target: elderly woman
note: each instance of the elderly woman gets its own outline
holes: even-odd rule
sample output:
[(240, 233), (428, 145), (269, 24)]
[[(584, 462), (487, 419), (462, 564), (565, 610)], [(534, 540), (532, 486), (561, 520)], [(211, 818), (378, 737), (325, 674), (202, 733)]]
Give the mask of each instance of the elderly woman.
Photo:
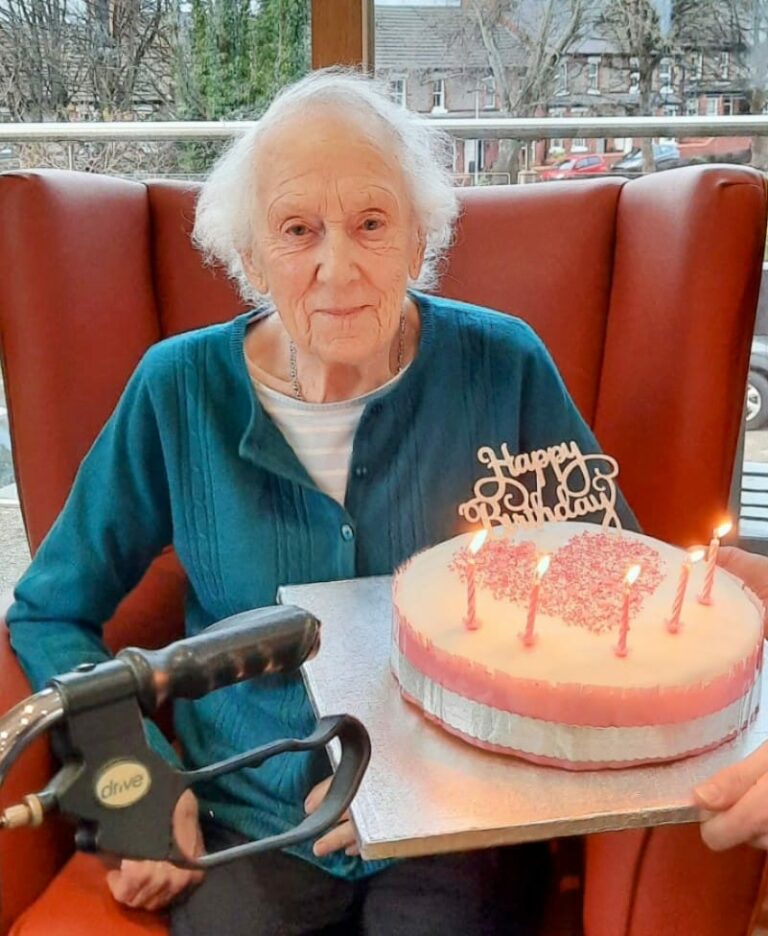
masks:
[[(256, 309), (232, 321), (163, 341), (145, 355), (81, 468), (66, 506), (18, 587), (9, 621), (13, 645), (34, 686), (77, 664), (105, 658), (100, 628), (161, 549), (172, 543), (189, 577), (186, 628), (191, 634), (236, 611), (273, 604), (278, 586), (389, 573), (410, 554), (459, 532), (457, 506), (471, 494), (479, 446), (505, 443), (520, 453), (574, 439), (586, 453), (597, 448), (543, 345), (522, 321), (416, 291), (433, 285), (458, 212), (442, 136), (390, 101), (367, 78), (321, 71), (282, 91), (259, 123), (220, 159), (200, 194), (194, 238), (207, 257), (225, 265)], [(114, 897), (132, 907), (159, 908), (175, 900), (171, 923), (176, 934), (307, 933), (338, 925), (343, 932), (472, 934), (496, 931), (492, 885), (500, 856), (492, 851), (398, 862), (363, 862), (357, 855), (353, 828), (347, 820), (310, 847), (241, 861), (200, 878), (163, 863), (125, 861), (108, 875)], [(272, 834), (294, 825), (323, 799), (329, 767), (325, 758), (292, 755), (217, 781), (180, 800), (175, 816), (176, 838), (190, 852)], [(306, 735), (314, 721), (301, 678), (274, 676), (176, 704), (176, 732), (189, 766), (202, 766), (278, 737)], [(167, 741), (149, 724), (151, 743), (171, 757)]]

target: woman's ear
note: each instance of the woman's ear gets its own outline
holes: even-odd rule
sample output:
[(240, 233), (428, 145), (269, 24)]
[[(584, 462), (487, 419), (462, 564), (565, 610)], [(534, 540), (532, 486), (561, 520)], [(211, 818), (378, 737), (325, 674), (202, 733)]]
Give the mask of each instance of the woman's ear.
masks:
[(409, 275), (414, 281), (420, 275), (426, 248), (426, 237), (420, 228), (417, 235), (417, 240), (409, 267)]
[(268, 286), (266, 278), (260, 266), (254, 257), (253, 250), (250, 249), (241, 253), (240, 256), (243, 268), (250, 283), (259, 293), (266, 294), (268, 291)]

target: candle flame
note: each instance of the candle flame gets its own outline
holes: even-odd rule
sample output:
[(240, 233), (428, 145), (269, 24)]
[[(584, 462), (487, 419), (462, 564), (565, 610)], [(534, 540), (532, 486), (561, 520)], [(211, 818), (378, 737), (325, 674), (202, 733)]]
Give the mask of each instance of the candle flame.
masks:
[(691, 563), (695, 563), (701, 560), (706, 554), (706, 549), (702, 547), (695, 547), (688, 550), (688, 558)]
[(539, 580), (547, 573), (551, 560), (551, 556), (548, 554), (543, 554), (540, 558), (536, 568), (536, 575)]
[(730, 521), (726, 521), (715, 529), (714, 534), (717, 539), (719, 539), (727, 535), (731, 531), (732, 527), (732, 523)]
[(639, 577), (641, 571), (641, 567), (638, 563), (630, 567), (627, 572), (624, 580), (626, 585), (629, 586), (633, 585)]
[(484, 543), (487, 537), (488, 533), (487, 529), (483, 529), (474, 536), (469, 546), (469, 552), (473, 555), (477, 553)]

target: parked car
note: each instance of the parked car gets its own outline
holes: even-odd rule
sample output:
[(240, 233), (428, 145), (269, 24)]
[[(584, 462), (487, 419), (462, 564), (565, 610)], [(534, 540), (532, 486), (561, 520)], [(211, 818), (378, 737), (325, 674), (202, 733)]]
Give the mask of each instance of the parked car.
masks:
[[(653, 143), (652, 147), (655, 169), (659, 171), (681, 165), (680, 151), (676, 143), (670, 142), (666, 143)], [(622, 173), (641, 173), (643, 169), (643, 157), (641, 148), (634, 148), (624, 157), (612, 165), (611, 171)]]
[(607, 173), (610, 167), (603, 157), (597, 154), (588, 154), (583, 156), (572, 157), (556, 165), (543, 170), (539, 174), (541, 181), (547, 181), (577, 178), (598, 173)]
[(761, 286), (759, 294), (754, 336), (752, 341), (745, 413), (747, 430), (761, 429), (768, 426), (768, 263), (763, 262)]
[(768, 423), (768, 336), (755, 336), (752, 341), (746, 403), (746, 430), (755, 430), (765, 428)]

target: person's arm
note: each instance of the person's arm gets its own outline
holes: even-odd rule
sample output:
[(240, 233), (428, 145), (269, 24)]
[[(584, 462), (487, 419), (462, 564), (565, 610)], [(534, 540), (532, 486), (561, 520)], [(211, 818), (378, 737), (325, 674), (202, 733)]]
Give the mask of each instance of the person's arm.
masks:
[[(101, 662), (110, 656), (102, 641), (102, 628), (124, 596), (137, 584), (151, 561), (172, 539), (171, 516), (162, 445), (148, 380), (152, 355), (150, 351), (131, 378), (115, 410), (82, 463), (64, 507), (15, 590), (15, 601), (7, 615), (11, 644), (34, 690), (39, 690), (53, 676), (70, 670), (83, 662)], [(176, 760), (172, 747), (153, 723), (146, 722), (151, 745), (168, 760)]]
[[(34, 689), (39, 689), (52, 677), (85, 662), (100, 662), (110, 657), (102, 639), (103, 626), (124, 596), (138, 583), (151, 561), (172, 539), (172, 517), (162, 441), (149, 381), (157, 348), (149, 352), (129, 382), (115, 410), (82, 463), (65, 506), (15, 590), (15, 601), (7, 615), (11, 643)], [(203, 878), (201, 873), (178, 868), (168, 862), (123, 860), (105, 876), (112, 896), (129, 907), (158, 910)], [(199, 824), (197, 799), (188, 789), (175, 806), (173, 821), (174, 835), (181, 850), (191, 858), (202, 853), (204, 846)], [(172, 763), (179, 761), (171, 745), (154, 723), (145, 718), (145, 728), (151, 747)]]
[[(747, 843), (762, 848), (768, 848), (768, 743), (764, 743), (752, 755), (722, 770), (694, 790), (695, 799), (702, 808), (701, 834), (705, 843), (714, 850), (721, 850)], [(768, 609), (768, 557), (752, 554), (736, 548), (724, 547), (719, 550), (718, 562), (723, 568), (738, 577), (762, 601), (764, 609)]]
[[(601, 447), (573, 401), (551, 356), (544, 345), (532, 330), (526, 328), (527, 351), (523, 381), (523, 399), (521, 403), (521, 451), (528, 452), (567, 442), (576, 442), (584, 455), (602, 452)], [(618, 475), (616, 511), (623, 528), (631, 530), (639, 530), (638, 523), (620, 491), (620, 474)], [(588, 522), (601, 523), (603, 518), (600, 514), (581, 518)]]

